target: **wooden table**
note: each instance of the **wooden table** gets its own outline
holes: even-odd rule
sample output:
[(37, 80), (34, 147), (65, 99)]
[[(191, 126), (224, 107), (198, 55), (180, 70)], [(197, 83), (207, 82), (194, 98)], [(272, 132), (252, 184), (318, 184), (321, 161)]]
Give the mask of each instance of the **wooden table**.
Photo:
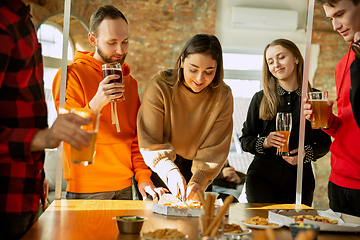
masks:
[[(159, 228), (176, 228), (184, 233), (189, 235), (189, 240), (198, 239), (198, 218), (194, 217), (180, 217), (168, 216), (152, 213), (152, 202), (134, 201), (98, 200), (55, 200), (41, 216), (39, 219), (22, 239), (70, 240), (74, 239), (78, 240), (85, 239), (115, 239), (138, 240), (142, 238), (137, 234), (119, 234), (115, 221), (111, 218), (121, 215), (132, 215), (145, 216), (149, 218), (143, 225), (142, 232), (154, 231)], [(236, 204), (232, 204), (230, 208), (229, 221), (240, 224), (240, 221), (256, 216), (267, 217), (269, 209), (294, 209), (294, 205), (290, 204), (275, 205), (269, 204), (249, 204), (240, 203)], [(330, 233), (320, 232), (318, 240), (352, 239), (356, 239), (360, 240), (360, 234), (348, 233)], [(291, 240), (291, 234), (288, 227), (283, 227), (274, 231), (278, 240)], [(261, 230), (251, 229), (254, 233)], [(252, 239), (250, 236), (242, 239)], [(302, 207), (310, 209), (309, 207), (304, 206)]]

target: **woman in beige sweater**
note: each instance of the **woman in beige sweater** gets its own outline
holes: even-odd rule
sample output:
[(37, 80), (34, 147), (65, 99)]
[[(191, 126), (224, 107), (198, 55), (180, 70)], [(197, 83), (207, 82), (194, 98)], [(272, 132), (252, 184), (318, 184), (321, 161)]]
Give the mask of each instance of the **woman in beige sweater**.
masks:
[(165, 71), (161, 71), (150, 80), (146, 88), (138, 115), (137, 124), (140, 150), (146, 163), (162, 180), (173, 194), (184, 198), (197, 200), (196, 190), (204, 191), (218, 174), (226, 160), (229, 150), (233, 125), (232, 117), (233, 109), (233, 97), (230, 89), (223, 81), (223, 64), (221, 44), (215, 36), (206, 34), (197, 34), (188, 40), (176, 62), (174, 69)]

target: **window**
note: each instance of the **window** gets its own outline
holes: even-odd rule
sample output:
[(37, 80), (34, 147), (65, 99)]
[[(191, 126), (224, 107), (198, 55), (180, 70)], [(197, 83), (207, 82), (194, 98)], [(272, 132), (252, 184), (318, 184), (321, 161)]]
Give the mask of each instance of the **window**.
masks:
[[(63, 35), (60, 28), (54, 24), (46, 22), (40, 26), (37, 32), (37, 36), (39, 41), (42, 45), (42, 51), (44, 66), (44, 81), (45, 95), (48, 108), (48, 123), (50, 127), (55, 120), (57, 116), (52, 95), (52, 86), (53, 80), (57, 72), (61, 66), (62, 53), (63, 43)], [(73, 45), (70, 40), (68, 46), (68, 60), (71, 61), (73, 60)]]
[(233, 139), (228, 157), (229, 164), (234, 167), (237, 171), (246, 172), (253, 158), (251, 154), (242, 151), (240, 145), (239, 138), (241, 135), (241, 130), (246, 117), (249, 104), (251, 99), (255, 93), (261, 90), (261, 76), (263, 56), (259, 53), (236, 53), (232, 52), (226, 53), (223, 54), (224, 68), (224, 81), (232, 90), (234, 99), (233, 128)]

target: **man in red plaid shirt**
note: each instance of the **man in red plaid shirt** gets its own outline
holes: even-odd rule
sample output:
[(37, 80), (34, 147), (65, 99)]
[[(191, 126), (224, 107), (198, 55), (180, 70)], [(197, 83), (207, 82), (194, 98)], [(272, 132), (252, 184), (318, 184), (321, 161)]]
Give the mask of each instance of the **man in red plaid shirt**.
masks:
[(89, 119), (84, 119), (74, 114), (60, 115), (51, 128), (48, 128), (47, 119), (47, 109), (44, 95), (43, 68), (41, 50), (41, 46), (37, 39), (35, 30), (31, 20), (29, 4), (32, 2), (41, 5), (47, 4), (48, 0), (0, 0), (0, 7), (0, 234), (2, 239), (20, 239), (37, 219), (40, 196), (44, 194), (43, 199), (47, 197), (47, 187), (43, 170), (44, 158), (44, 148), (56, 148), (62, 140), (79, 149), (82, 145), (87, 146), (92, 137), (78, 126), (89, 124)]

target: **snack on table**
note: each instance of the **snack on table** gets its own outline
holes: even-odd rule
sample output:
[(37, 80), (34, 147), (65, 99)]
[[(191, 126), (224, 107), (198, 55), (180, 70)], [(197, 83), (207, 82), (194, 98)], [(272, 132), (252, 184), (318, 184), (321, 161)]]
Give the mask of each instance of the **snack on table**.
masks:
[(278, 224), (274, 223), (270, 223), (268, 222), (268, 218), (265, 218), (257, 216), (255, 217), (254, 217), (244, 221), (245, 223), (254, 225), (269, 226), (278, 226)]
[(295, 219), (295, 223), (299, 223), (304, 221), (304, 219), (306, 219), (319, 222), (334, 224), (337, 224), (338, 222), (338, 220), (333, 219), (326, 217), (324, 217), (316, 215), (298, 215), (294, 216), (289, 216)]
[(162, 205), (173, 207), (182, 208), (188, 208), (189, 205), (189, 207), (192, 209), (201, 209), (202, 207), (202, 206), (201, 202), (193, 201), (191, 202), (189, 202), (187, 207), (187, 205), (183, 202), (170, 203), (166, 203)]
[(239, 225), (235, 224), (225, 224), (224, 227), (224, 233), (242, 233), (243, 231), (241, 227)]
[(164, 229), (158, 229), (153, 232), (144, 233), (143, 236), (145, 237), (157, 239), (178, 239), (185, 238), (185, 235), (181, 232), (176, 229), (172, 229), (166, 228)]

